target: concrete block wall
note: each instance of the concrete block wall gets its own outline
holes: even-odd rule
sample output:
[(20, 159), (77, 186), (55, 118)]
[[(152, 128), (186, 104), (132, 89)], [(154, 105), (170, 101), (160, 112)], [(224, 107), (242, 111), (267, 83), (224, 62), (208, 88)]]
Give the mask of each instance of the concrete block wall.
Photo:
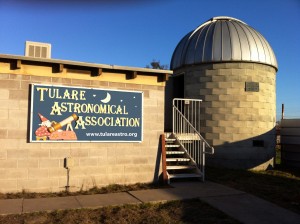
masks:
[[(74, 166), (70, 171), (70, 191), (85, 190), (95, 186), (105, 186), (109, 184), (130, 184), (140, 182), (152, 182), (156, 180), (159, 174), (160, 160), (160, 154), (158, 153), (159, 135), (163, 133), (164, 129), (163, 117), (164, 113), (164, 86), (104, 81), (78, 79), (70, 77), (68, 78), (2, 73), (0, 77), (0, 192), (18, 192), (24, 190), (34, 192), (56, 192), (64, 190), (67, 183), (67, 171), (64, 167), (64, 157), (70, 157), (74, 158)], [(143, 143), (73, 143), (69, 142), (47, 143), (28, 143), (30, 102), (29, 93), (31, 83), (38, 83), (60, 85), (92, 87), (106, 89), (131, 90), (144, 91), (143, 123)]]
[[(274, 68), (266, 65), (251, 63), (215, 63), (217, 64), (193, 66), (183, 69), (185, 80), (185, 97), (192, 98), (202, 99), (203, 103), (201, 107), (201, 131), (204, 136), (215, 148), (216, 152), (208, 162), (212, 165), (233, 168), (258, 169), (265, 169), (269, 166), (273, 166), (273, 161), (275, 153), (275, 136), (276, 108), (276, 72)], [(251, 92), (245, 91), (245, 82), (259, 82), (259, 92)], [(253, 146), (253, 140), (264, 141), (263, 146)]]

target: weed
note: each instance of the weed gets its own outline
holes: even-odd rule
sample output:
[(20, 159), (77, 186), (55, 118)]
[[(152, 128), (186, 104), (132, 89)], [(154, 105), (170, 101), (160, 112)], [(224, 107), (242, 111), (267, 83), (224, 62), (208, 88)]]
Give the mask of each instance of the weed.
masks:
[(22, 198), (26, 199), (33, 198), (57, 197), (73, 196), (78, 195), (85, 195), (98, 194), (113, 193), (131, 191), (149, 189), (159, 188), (164, 187), (159, 185), (150, 183), (151, 184), (143, 183), (138, 183), (130, 185), (125, 185), (113, 184), (103, 187), (100, 188), (95, 186), (88, 190), (84, 191), (83, 188), (76, 192), (63, 191), (55, 193), (51, 192), (45, 193), (39, 193), (29, 192), (25, 190), (21, 192), (17, 193), (5, 193), (7, 194), (0, 193), (0, 199), (11, 199)]

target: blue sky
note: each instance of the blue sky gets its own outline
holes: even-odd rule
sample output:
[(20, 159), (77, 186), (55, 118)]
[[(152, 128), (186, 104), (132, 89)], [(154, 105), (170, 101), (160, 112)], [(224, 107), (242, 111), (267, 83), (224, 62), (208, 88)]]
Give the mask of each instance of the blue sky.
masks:
[(218, 0), (210, 1), (188, 0), (43, 0), (0, 0), (0, 54), (24, 55), (25, 40), (52, 43), (52, 58), (104, 64), (144, 67), (154, 60), (158, 60), (163, 64), (170, 64), (172, 54), (177, 44), (183, 36), (212, 17), (221, 16), (228, 16), (240, 19), (257, 30), (267, 39), (274, 51), (280, 68), (277, 74), (277, 117), (281, 116), (281, 104), (285, 103), (285, 117), (290, 118), (300, 117), (300, 23), (300, 0), (254, 0), (250, 1), (234, 0)]

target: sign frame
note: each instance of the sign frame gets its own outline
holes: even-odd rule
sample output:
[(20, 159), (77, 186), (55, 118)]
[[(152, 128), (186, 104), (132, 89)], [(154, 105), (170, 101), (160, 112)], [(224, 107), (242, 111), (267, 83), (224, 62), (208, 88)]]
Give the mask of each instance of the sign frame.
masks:
[[(30, 104), (30, 114), (29, 143), (36, 143), (53, 142), (57, 143), (66, 142), (76, 142), (80, 143), (87, 142), (106, 142), (141, 143), (143, 140), (143, 126), (144, 118), (143, 114), (144, 96), (144, 91), (125, 90), (109, 89), (88, 87), (33, 83), (29, 85), (31, 89)], [(87, 113), (89, 107), (89, 112), (93, 109), (96, 113)], [(55, 120), (51, 122), (48, 117)], [(37, 124), (38, 120), (42, 123)], [(84, 117), (87, 114), (92, 115)], [(49, 113), (44, 111), (52, 111)], [(98, 133), (102, 135), (94, 135)], [(85, 123), (88, 122), (90, 126)], [(88, 121), (87, 117), (90, 117)], [(87, 135), (88, 133), (93, 135)], [(62, 137), (63, 135), (68, 137)]]

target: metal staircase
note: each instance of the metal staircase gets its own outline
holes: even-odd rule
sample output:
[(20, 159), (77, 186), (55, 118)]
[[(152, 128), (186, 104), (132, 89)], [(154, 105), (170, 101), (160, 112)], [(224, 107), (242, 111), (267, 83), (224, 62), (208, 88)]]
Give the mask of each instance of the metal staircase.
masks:
[(197, 166), (197, 165), (193, 159), (191, 158), (187, 152), (176, 138), (172, 133), (167, 139), (168, 133), (165, 137), (166, 159), (166, 169), (168, 174), (168, 178), (170, 179), (181, 178), (201, 178), (201, 173)]
[[(177, 98), (173, 100), (173, 129), (172, 133), (166, 133), (161, 136), (162, 154), (163, 178), (164, 182), (170, 183), (170, 179), (197, 178), (203, 181), (205, 180), (205, 153), (214, 154), (214, 148), (209, 145), (201, 135), (199, 132), (200, 130), (200, 104), (201, 100), (181, 99)], [(210, 151), (206, 151), (206, 147), (210, 149)], [(198, 130), (195, 128), (198, 127)]]

